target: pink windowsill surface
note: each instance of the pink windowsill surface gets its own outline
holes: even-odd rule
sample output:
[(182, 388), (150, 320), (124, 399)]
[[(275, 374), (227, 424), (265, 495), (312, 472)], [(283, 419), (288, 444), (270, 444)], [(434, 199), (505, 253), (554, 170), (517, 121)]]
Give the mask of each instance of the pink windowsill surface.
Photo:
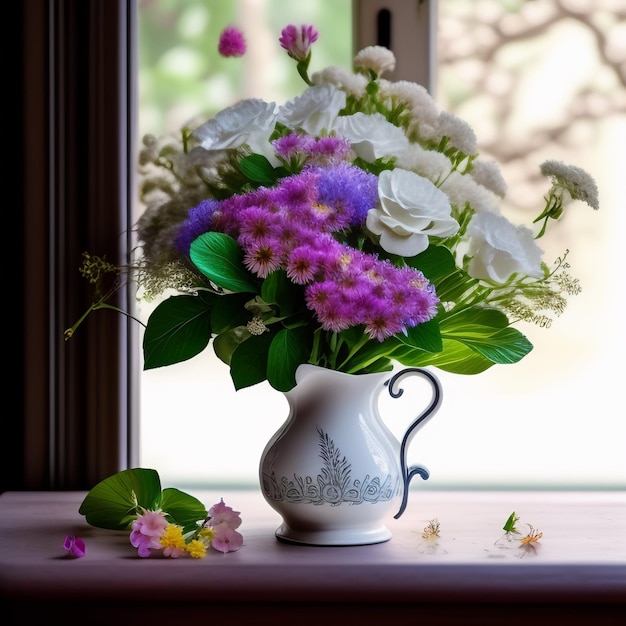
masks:
[[(571, 603), (615, 606), (626, 602), (626, 492), (455, 492), (411, 491), (408, 508), (399, 520), (389, 519), (388, 526), (394, 535), (390, 541), (370, 546), (315, 547), (284, 544), (273, 535), (281, 520), (256, 491), (190, 491), (208, 507), (221, 499), (241, 513), (244, 545), (238, 552), (224, 554), (211, 550), (205, 559), (139, 558), (129, 542), (128, 533), (103, 530), (89, 526), (77, 511), (85, 492), (8, 492), (0, 495), (0, 591), (13, 608), (14, 623), (20, 623), (17, 615), (29, 615), (28, 606), (49, 601), (56, 604), (88, 601), (105, 607), (120, 603), (137, 607), (162, 603), (178, 608), (266, 606), (286, 607), (329, 605), (364, 607), (393, 606), (444, 605)], [(534, 550), (502, 549), (496, 545), (507, 517), (514, 510), (520, 518), (518, 525), (524, 531), (528, 522), (544, 534)], [(88, 554), (82, 559), (67, 559), (62, 543), (68, 533), (84, 539)], [(421, 532), (433, 518), (440, 522), (440, 539), (425, 541)]]

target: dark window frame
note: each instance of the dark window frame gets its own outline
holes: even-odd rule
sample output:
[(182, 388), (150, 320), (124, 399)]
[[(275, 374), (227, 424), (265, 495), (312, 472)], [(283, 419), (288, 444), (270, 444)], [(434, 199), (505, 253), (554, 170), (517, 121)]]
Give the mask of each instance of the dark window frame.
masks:
[[(137, 330), (135, 322), (113, 312), (99, 311), (92, 315), (69, 342), (64, 340), (63, 331), (79, 317), (91, 303), (92, 287), (79, 273), (83, 250), (105, 257), (113, 263), (126, 264), (132, 245), (131, 221), (135, 70), (134, 41), (136, 6), (135, 0), (31, 0), (20, 4), (17, 22), (22, 29), (19, 71), (21, 92), (14, 112), (21, 133), (18, 193), (22, 210), (10, 232), (17, 233), (21, 246), (21, 317), (5, 329), (22, 337), (21, 371), (16, 385), (23, 400), (21, 416), (18, 408), (12, 420), (5, 413), (5, 441), (11, 442), (12, 458), (6, 453), (2, 489), (85, 490), (110, 474), (134, 464), (137, 430), (136, 422), (138, 355), (134, 348)], [(134, 300), (130, 290), (121, 290), (112, 303), (127, 310)]]

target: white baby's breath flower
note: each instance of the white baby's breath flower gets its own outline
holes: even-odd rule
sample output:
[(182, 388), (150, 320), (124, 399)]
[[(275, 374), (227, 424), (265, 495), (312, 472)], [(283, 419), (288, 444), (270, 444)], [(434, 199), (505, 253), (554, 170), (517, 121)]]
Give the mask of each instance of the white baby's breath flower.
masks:
[(426, 139), (430, 139), (438, 142), (444, 137), (448, 137), (450, 144), (466, 155), (474, 155), (478, 153), (477, 143), (477, 139), (474, 131), (468, 123), (455, 115), (446, 111), (441, 111), (437, 119), (435, 126), (431, 126), (427, 123), (419, 127), (420, 134)]
[(346, 99), (346, 94), (328, 82), (307, 88), (301, 95), (290, 100), (279, 108), (278, 117), (279, 121), (291, 128), (295, 129), (299, 128), (312, 135), (319, 135), (332, 129), (336, 118), (340, 110), (345, 107)]
[(314, 85), (321, 84), (325, 82), (333, 84), (347, 94), (359, 99), (365, 95), (365, 90), (369, 80), (361, 74), (352, 73), (335, 66), (331, 66), (320, 71), (312, 75), (311, 79)]
[(521, 225), (514, 225), (502, 215), (487, 212), (473, 215), (467, 230), (469, 246), (468, 253), (471, 259), (468, 265), (468, 272), (472, 277), (503, 283), (514, 273), (525, 274), (529, 276), (539, 278), (543, 276), (541, 265), (543, 252), (538, 246), (530, 229)]
[(388, 81), (383, 79), (379, 81), (381, 97), (390, 99), (394, 102), (401, 102), (408, 111), (413, 119), (421, 123), (428, 123), (434, 126), (436, 124), (439, 113), (439, 109), (435, 101), (429, 93), (426, 88), (419, 84), (407, 81)]
[(451, 204), (456, 206), (460, 209), (464, 208), (466, 202), (469, 202), (473, 210), (478, 213), (487, 212), (499, 212), (499, 197), (493, 192), (479, 184), (469, 174), (461, 174), (457, 171), (453, 171), (445, 180), (440, 187), (447, 195)]
[(572, 199), (577, 199), (583, 201), (597, 211), (599, 208), (598, 189), (595, 181), (584, 169), (574, 166), (565, 164), (555, 160), (547, 160), (541, 164), (540, 168), (543, 175), (552, 178), (554, 187), (561, 187), (570, 195)]
[(473, 162), (473, 166), (471, 171), (471, 175), (477, 183), (487, 188), (501, 198), (505, 196), (507, 188), (507, 184), (502, 175), (498, 165), (495, 161), (485, 161), (478, 159)]
[(378, 113), (371, 115), (359, 112), (352, 115), (338, 117), (334, 128), (339, 134), (347, 138), (351, 143), (353, 149), (358, 156), (369, 162), (388, 155), (398, 156), (403, 154), (409, 147), (409, 142), (403, 130), (389, 122), (382, 114)]
[(269, 143), (269, 138), (274, 129), (277, 117), (277, 105), (273, 103), (268, 103), (260, 99), (247, 99), (221, 111), (194, 131), (193, 135), (205, 150), (221, 150), (231, 148), (237, 148), (246, 145), (254, 152), (263, 154), (272, 160), (277, 161)]
[(406, 151), (399, 155), (396, 163), (397, 167), (415, 172), (427, 178), (436, 184), (445, 179), (450, 173), (452, 169), (452, 164), (449, 158), (445, 154), (432, 150), (427, 150), (423, 148), (418, 144), (412, 143)]
[(356, 71), (364, 70), (373, 72), (376, 76), (380, 76), (386, 72), (394, 71), (396, 62), (395, 56), (391, 50), (381, 46), (368, 46), (357, 53), (354, 59), (354, 67)]
[(380, 203), (378, 207), (369, 211), (366, 220), (366, 226), (373, 233), (380, 236), (380, 246), (389, 253), (412, 257), (427, 249), (430, 236), (444, 237), (453, 235), (458, 231), (459, 225), (451, 216), (451, 208), (447, 198), (431, 181), (412, 172), (397, 168), (393, 170), (384, 170), (379, 177), (379, 195)]

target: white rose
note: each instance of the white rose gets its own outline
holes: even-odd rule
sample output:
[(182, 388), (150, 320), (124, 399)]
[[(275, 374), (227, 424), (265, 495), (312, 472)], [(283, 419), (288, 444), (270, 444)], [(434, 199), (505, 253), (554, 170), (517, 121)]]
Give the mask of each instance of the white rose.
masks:
[(359, 112), (352, 115), (338, 117), (335, 126), (335, 130), (350, 141), (353, 149), (357, 155), (368, 162), (372, 162), (378, 158), (390, 155), (399, 156), (409, 150), (410, 144), (403, 130), (391, 123), (381, 113), (367, 114)]
[(279, 121), (290, 128), (295, 129), (301, 128), (310, 135), (317, 136), (321, 135), (323, 131), (330, 131), (339, 112), (346, 105), (346, 94), (337, 89), (334, 85), (327, 83), (322, 84), (307, 88), (302, 94), (290, 100), (279, 108)]
[(397, 168), (393, 170), (385, 170), (380, 174), (378, 188), (380, 203), (378, 207), (369, 211), (366, 220), (366, 226), (373, 233), (380, 236), (380, 246), (388, 252), (408, 257), (414, 256), (424, 251), (429, 245), (429, 236), (450, 236), (458, 231), (459, 225), (451, 215), (451, 207), (446, 195), (429, 180), (409, 171)]
[(263, 154), (271, 160), (275, 160), (274, 152), (269, 142), (269, 138), (274, 129), (277, 118), (277, 105), (258, 99), (246, 99), (219, 112), (212, 118), (197, 128), (193, 134), (200, 142), (201, 147), (207, 150), (218, 150), (248, 145), (253, 152)]
[(510, 222), (502, 215), (490, 212), (473, 215), (467, 230), (469, 241), (468, 255), (472, 257), (468, 266), (468, 273), (474, 278), (491, 280), (502, 283), (506, 281), (513, 273), (517, 273), (539, 278), (543, 276), (541, 265), (543, 251), (539, 248), (530, 229), (521, 225), (516, 226)]

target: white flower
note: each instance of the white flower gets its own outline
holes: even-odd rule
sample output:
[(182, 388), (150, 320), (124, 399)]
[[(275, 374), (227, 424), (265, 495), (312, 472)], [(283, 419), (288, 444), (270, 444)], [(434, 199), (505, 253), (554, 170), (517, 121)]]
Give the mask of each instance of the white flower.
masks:
[(531, 230), (525, 226), (512, 224), (504, 216), (489, 212), (473, 215), (467, 230), (469, 241), (468, 255), (472, 257), (468, 266), (468, 273), (474, 278), (490, 280), (500, 283), (504, 282), (514, 273), (525, 274), (532, 277), (540, 278), (544, 275), (541, 266), (543, 252), (536, 243)]
[(336, 66), (331, 66), (313, 74), (311, 78), (313, 84), (331, 83), (344, 92), (357, 98), (361, 98), (365, 95), (367, 85), (369, 81), (366, 77), (360, 74), (355, 74)]
[(413, 171), (427, 178), (436, 184), (448, 177), (452, 169), (452, 164), (449, 158), (444, 154), (434, 150), (426, 150), (416, 143), (411, 143), (409, 149), (398, 157), (396, 163), (397, 167), (404, 169)]
[(356, 70), (371, 70), (377, 77), (388, 71), (394, 71), (396, 62), (395, 56), (391, 50), (381, 46), (368, 46), (357, 53), (354, 59), (354, 66)]
[(279, 121), (293, 129), (301, 129), (314, 136), (318, 136), (331, 129), (340, 110), (346, 106), (346, 94), (338, 89), (333, 85), (328, 83), (323, 83), (308, 88), (299, 96), (290, 100), (279, 108)]
[(402, 129), (392, 124), (382, 115), (378, 113), (371, 115), (359, 112), (354, 114), (337, 118), (334, 128), (337, 132), (349, 140), (355, 153), (368, 162), (372, 162), (379, 158), (390, 155), (397, 156), (409, 149), (409, 142)]
[(456, 206), (460, 209), (464, 208), (466, 202), (468, 202), (473, 210), (479, 213), (490, 211), (491, 212), (499, 213), (500, 199), (496, 194), (480, 184), (471, 176), (467, 174), (462, 174), (457, 171), (452, 171), (441, 185), (441, 189), (447, 194), (451, 204)]
[(269, 143), (269, 138), (274, 129), (277, 116), (277, 105), (273, 103), (268, 103), (260, 99), (246, 99), (219, 112), (212, 118), (197, 128), (193, 134), (200, 142), (201, 147), (207, 150), (220, 150), (230, 148), (237, 148), (246, 145), (254, 152), (262, 153), (269, 158), (276, 159)]
[(477, 183), (487, 188), (501, 198), (505, 196), (507, 188), (507, 184), (503, 177), (498, 164), (494, 161), (483, 161), (478, 159), (473, 162), (473, 166), (471, 171), (471, 175)]
[(424, 251), (429, 245), (429, 236), (450, 236), (457, 232), (459, 225), (451, 216), (451, 208), (446, 195), (430, 181), (412, 172), (397, 168), (393, 170), (384, 170), (379, 177), (379, 189), (380, 206), (367, 212), (366, 227), (373, 233), (380, 236), (380, 246), (389, 253), (412, 257)]
[(555, 188), (562, 188), (570, 195), (572, 199), (578, 199), (586, 203), (595, 210), (599, 209), (598, 189), (595, 180), (584, 170), (576, 166), (568, 165), (558, 161), (552, 160), (547, 160), (542, 163), (540, 167), (542, 174), (547, 177), (551, 177)]

